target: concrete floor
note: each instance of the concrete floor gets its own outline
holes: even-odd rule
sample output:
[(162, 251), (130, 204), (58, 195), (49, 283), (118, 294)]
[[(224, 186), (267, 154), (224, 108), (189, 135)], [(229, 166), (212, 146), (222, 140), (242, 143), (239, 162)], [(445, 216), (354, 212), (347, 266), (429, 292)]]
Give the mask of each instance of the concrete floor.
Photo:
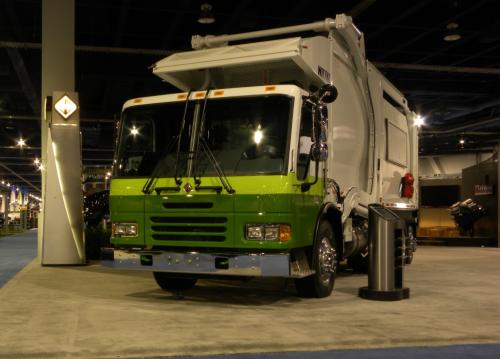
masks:
[(109, 358), (295, 351), (318, 351), (335, 349), (422, 346), (481, 343), (500, 343), (500, 250), (495, 248), (420, 247), (417, 252), (413, 263), (406, 271), (406, 285), (411, 288), (411, 299), (397, 302), (377, 302), (357, 298), (358, 287), (366, 285), (367, 276), (344, 274), (338, 278), (335, 292), (331, 297), (317, 300), (297, 298), (290, 283), (282, 280), (256, 280), (245, 283), (216, 281), (202, 281), (198, 287), (186, 293), (183, 300), (157, 288), (149, 273), (117, 272), (95, 265), (84, 267), (41, 267), (34, 261), (0, 290), (0, 358), (104, 357)]

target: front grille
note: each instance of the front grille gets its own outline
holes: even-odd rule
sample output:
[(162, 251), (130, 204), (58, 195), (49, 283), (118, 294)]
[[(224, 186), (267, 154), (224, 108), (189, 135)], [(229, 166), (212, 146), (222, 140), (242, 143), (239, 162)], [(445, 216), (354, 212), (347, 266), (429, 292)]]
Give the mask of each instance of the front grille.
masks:
[(154, 216), (149, 218), (151, 221), (152, 239), (162, 241), (192, 241), (215, 242), (225, 242), (227, 229), (228, 217), (172, 217)]
[(188, 226), (152, 226), (153, 231), (170, 232), (203, 232), (222, 233), (226, 231), (225, 227), (216, 226), (218, 227), (212, 227), (202, 226), (198, 227)]
[(165, 202), (167, 203), (163, 203), (163, 207), (167, 209), (208, 209), (213, 207), (213, 203), (209, 202), (183, 202), (177, 203), (173, 202)]
[(190, 223), (195, 224), (200, 223), (204, 224), (213, 223), (227, 223), (227, 217), (151, 217), (151, 221), (155, 223)]
[(224, 236), (219, 236), (197, 235), (181, 235), (159, 234), (155, 234), (151, 237), (156, 240), (171, 241), (194, 241), (217, 242), (221, 242), (225, 241), (226, 237)]

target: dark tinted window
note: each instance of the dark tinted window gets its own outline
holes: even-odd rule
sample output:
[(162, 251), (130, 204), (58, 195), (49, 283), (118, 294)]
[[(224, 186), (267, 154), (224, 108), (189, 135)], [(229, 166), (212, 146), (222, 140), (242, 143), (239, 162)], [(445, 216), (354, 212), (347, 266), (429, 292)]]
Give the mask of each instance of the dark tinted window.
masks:
[[(265, 174), (283, 173), (286, 169), (286, 153), (288, 137), (288, 131), (292, 105), (292, 99), (284, 96), (263, 96), (259, 97), (237, 98), (210, 100), (207, 106), (203, 134), (209, 147), (220, 164), (226, 175)], [(200, 149), (197, 169), (198, 175), (216, 175), (213, 166), (208, 159), (206, 153)]]
[[(167, 104), (132, 107), (125, 110), (121, 126), (120, 142), (118, 149), (116, 176), (150, 176), (160, 160), (162, 160), (158, 176), (173, 176), (174, 172), (177, 144), (175, 140), (179, 133), (185, 106), (184, 102), (177, 102)], [(187, 131), (184, 131), (181, 142), (180, 160), (178, 164), (178, 176), (184, 175), (186, 164), (186, 155), (188, 147)], [(188, 113), (186, 117), (188, 121), (193, 115)], [(190, 108), (187, 112), (193, 112)]]
[[(226, 175), (269, 174), (277, 174), (286, 172), (286, 158), (289, 124), (291, 115), (292, 99), (282, 95), (236, 98), (214, 99), (207, 101), (206, 106), (204, 101), (191, 101), (186, 112), (186, 120), (180, 143), (180, 149), (177, 162), (177, 143), (176, 139), (179, 134), (185, 107), (184, 102), (128, 108), (124, 113), (117, 155), (118, 162), (115, 175), (126, 177), (149, 177), (156, 168), (155, 177), (190, 176), (213, 176), (217, 174), (213, 162), (218, 163)], [(201, 133), (205, 146), (195, 144), (198, 136), (193, 129), (200, 126), (193, 126), (195, 113), (201, 114), (205, 105), (205, 117)], [(196, 173), (187, 173), (189, 149), (193, 153), (198, 146), (196, 166), (193, 166)], [(206, 146), (215, 158), (210, 162)], [(198, 106), (198, 111), (193, 111)]]

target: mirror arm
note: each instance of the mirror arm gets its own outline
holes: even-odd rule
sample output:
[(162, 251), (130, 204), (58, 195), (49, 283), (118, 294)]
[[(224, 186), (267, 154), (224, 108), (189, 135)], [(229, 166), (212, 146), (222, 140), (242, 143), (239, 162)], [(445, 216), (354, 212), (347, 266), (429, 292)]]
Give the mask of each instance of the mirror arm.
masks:
[(313, 182), (303, 182), (300, 187), (301, 187), (301, 192), (307, 192), (311, 187), (312, 186), (318, 182), (319, 166), (319, 161), (315, 161), (315, 178)]

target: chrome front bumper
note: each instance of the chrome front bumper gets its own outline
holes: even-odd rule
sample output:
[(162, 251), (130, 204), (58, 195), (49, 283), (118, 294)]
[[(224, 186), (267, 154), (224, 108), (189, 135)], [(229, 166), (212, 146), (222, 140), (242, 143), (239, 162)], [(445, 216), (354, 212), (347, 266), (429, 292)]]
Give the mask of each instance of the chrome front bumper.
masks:
[(186, 252), (121, 250), (105, 247), (102, 251), (102, 265), (118, 269), (141, 270), (148, 271), (193, 274), (262, 277), (291, 277), (298, 278), (313, 274), (309, 269), (303, 270), (303, 266), (298, 265), (294, 262), (290, 262), (290, 253), (271, 254), (257, 253), (249, 253), (243, 254)]

